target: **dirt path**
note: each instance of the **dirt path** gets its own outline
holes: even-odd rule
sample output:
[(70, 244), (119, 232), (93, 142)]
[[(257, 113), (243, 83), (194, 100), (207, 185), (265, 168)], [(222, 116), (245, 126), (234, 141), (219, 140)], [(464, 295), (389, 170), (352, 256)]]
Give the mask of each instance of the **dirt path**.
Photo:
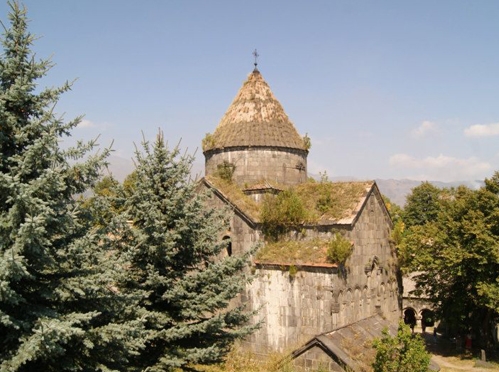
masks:
[(487, 372), (498, 371), (499, 368), (491, 368), (475, 367), (476, 361), (471, 359), (462, 359), (458, 357), (450, 356), (445, 356), (433, 354), (432, 359), (435, 363), (439, 365), (441, 369), (441, 372), (453, 372), (464, 371), (483, 372)]
[(499, 365), (495, 364), (478, 361), (477, 359), (457, 352), (455, 344), (451, 343), (450, 341), (446, 340), (439, 335), (436, 341), (432, 335), (433, 329), (429, 332), (423, 334), (427, 345), (427, 348), (432, 355), (432, 361), (439, 365), (441, 369), (440, 372), (459, 372), (463, 371), (482, 372), (486, 372), (499, 371)]

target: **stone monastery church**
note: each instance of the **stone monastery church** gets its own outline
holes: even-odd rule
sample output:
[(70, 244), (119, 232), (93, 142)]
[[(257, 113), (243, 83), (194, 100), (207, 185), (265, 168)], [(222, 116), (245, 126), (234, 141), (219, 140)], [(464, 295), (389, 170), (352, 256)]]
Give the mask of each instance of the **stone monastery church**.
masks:
[[(302, 370), (316, 370), (319, 366), (335, 371), (352, 370), (357, 371), (368, 370), (374, 353), (370, 346), (373, 337), (379, 337), (384, 327), (396, 328), (401, 315), (401, 286), (397, 278), (397, 258), (390, 238), (392, 223), (376, 182), (335, 182), (311, 180), (307, 174), (307, 157), (311, 146), (309, 138), (299, 134), (255, 64), (255, 68), (245, 81), (214, 132), (204, 137), (205, 175), (201, 184), (212, 191), (214, 205), (228, 205), (234, 212), (226, 238), (230, 238), (227, 255), (239, 254), (259, 245), (252, 266), (255, 278), (240, 298), (250, 310), (259, 310), (253, 321), (262, 321), (261, 328), (246, 341), (245, 347), (260, 355), (275, 351), (289, 353)], [(304, 213), (299, 221), (289, 222), (279, 206), (278, 201), (286, 200)], [(282, 220), (273, 224), (269, 215), (282, 212)]]

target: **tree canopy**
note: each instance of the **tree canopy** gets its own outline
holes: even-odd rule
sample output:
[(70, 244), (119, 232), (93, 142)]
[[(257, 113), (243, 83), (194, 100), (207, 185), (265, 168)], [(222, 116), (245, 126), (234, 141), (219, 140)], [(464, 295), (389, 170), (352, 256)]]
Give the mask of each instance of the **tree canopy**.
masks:
[(421, 226), (428, 222), (434, 221), (438, 216), (441, 204), (439, 202), (439, 197), (442, 191), (440, 189), (428, 182), (423, 182), (422, 184), (414, 188), (411, 193), (407, 198), (406, 204), (404, 208), (403, 216), (404, 224), (408, 227), (417, 225)]
[(413, 335), (410, 328), (401, 321), (398, 328), (397, 335), (393, 336), (390, 335), (388, 329), (382, 331), (382, 337), (373, 341), (373, 346), (376, 351), (375, 360), (373, 363), (373, 368), (374, 372), (427, 372), (430, 362), (430, 355), (426, 350), (425, 344), (423, 339), (417, 335)]
[[(491, 179), (485, 180), (485, 186), (477, 190), (472, 190), (463, 186), (453, 189), (436, 190), (424, 184), (424, 188), (431, 191), (431, 202), (427, 204), (427, 211), (432, 211), (431, 218), (427, 216), (418, 223), (409, 222), (410, 227), (404, 232), (404, 237), (400, 247), (400, 253), (407, 271), (416, 272), (417, 293), (427, 297), (433, 304), (437, 317), (457, 331), (479, 333), (484, 343), (489, 339), (492, 319), (498, 314), (499, 304), (499, 174), (497, 171)], [(420, 195), (419, 190), (415, 190), (413, 195)], [(409, 214), (409, 220), (414, 221)]]
[(73, 371), (120, 370), (130, 353), (137, 349), (131, 335), (138, 325), (121, 321), (121, 297), (111, 290), (114, 278), (114, 270), (100, 244), (102, 233), (93, 228), (77, 196), (95, 184), (109, 151), (92, 154), (95, 142), (79, 143), (74, 147), (64, 150), (59, 147), (60, 138), (67, 136), (79, 122), (80, 117), (66, 123), (52, 111), (61, 94), (67, 92), (71, 86), (67, 83), (58, 88), (39, 89), (38, 80), (45, 76), (51, 67), (50, 60), (37, 60), (31, 49), (35, 37), (27, 31), (26, 11), (16, 2), (10, 2), (11, 11), (9, 15), (10, 27), (6, 27), (2, 38), (3, 52), (0, 58), (0, 338), (0, 371)]
[(129, 257), (127, 275), (120, 284), (123, 291), (142, 294), (136, 309), (136, 315), (145, 320), (146, 333), (144, 338), (145, 348), (133, 361), (134, 369), (155, 371), (167, 371), (179, 368), (186, 370), (196, 364), (209, 364), (221, 361), (234, 341), (249, 334), (256, 327), (247, 323), (253, 314), (244, 311), (244, 305), (233, 300), (241, 293), (249, 279), (247, 268), (250, 252), (226, 256), (227, 240), (222, 239), (229, 226), (228, 210), (208, 207), (208, 196), (200, 193), (195, 183), (189, 182), (190, 169), (194, 158), (189, 155), (180, 155), (179, 147), (169, 150), (161, 132), (152, 146), (144, 140), (142, 151), (136, 150), (136, 169), (134, 173), (134, 187), (125, 202), (125, 216), (131, 226), (127, 233), (120, 236), (121, 249), (128, 252)]

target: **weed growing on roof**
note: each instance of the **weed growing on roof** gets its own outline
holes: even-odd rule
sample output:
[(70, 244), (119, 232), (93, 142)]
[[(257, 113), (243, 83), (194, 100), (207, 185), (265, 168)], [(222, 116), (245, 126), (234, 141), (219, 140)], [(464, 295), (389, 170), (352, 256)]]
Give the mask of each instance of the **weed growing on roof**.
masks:
[(272, 241), (276, 241), (284, 234), (291, 230), (296, 229), (307, 220), (307, 212), (299, 195), (293, 189), (289, 189), (283, 191), (276, 196), (268, 195), (264, 199), (261, 211), (262, 230), (268, 240)]
[(251, 217), (256, 220), (259, 215), (260, 208), (256, 202), (250, 197), (243, 192), (243, 191), (236, 183), (230, 182), (219, 177), (210, 176), (206, 176), (206, 179), (216, 187), (223, 195), (229, 199), (231, 203), (232, 203)]
[(350, 256), (353, 250), (353, 246), (351, 242), (340, 234), (338, 231), (329, 242), (327, 252), (327, 256), (328, 260), (332, 263), (337, 263), (343, 265)]
[(210, 133), (206, 133), (205, 137), (202, 140), (202, 147), (203, 151), (206, 151), (212, 149), (214, 146), (215, 148), (215, 140), (212, 134)]
[(313, 240), (285, 241), (278, 241), (265, 244), (257, 253), (256, 258), (259, 262), (266, 263), (278, 263), (296, 265), (300, 265), (314, 263), (327, 263), (327, 253), (328, 241), (317, 239), (311, 239)]
[(236, 167), (234, 164), (224, 160), (223, 163), (217, 165), (217, 175), (224, 180), (228, 182), (232, 182), (232, 178)]

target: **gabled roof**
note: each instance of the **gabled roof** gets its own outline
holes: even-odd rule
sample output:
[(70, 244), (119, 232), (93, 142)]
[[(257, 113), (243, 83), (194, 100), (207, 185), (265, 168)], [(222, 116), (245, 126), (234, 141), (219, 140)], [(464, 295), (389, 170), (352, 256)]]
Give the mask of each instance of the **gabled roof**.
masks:
[[(367, 371), (372, 370), (371, 365), (375, 355), (375, 351), (372, 346), (372, 341), (376, 338), (381, 338), (383, 329), (387, 328), (391, 336), (397, 335), (397, 325), (385, 320), (381, 315), (376, 315), (316, 336), (300, 348), (292, 352), (291, 358), (296, 359), (314, 347), (318, 347), (331, 357), (334, 361), (342, 370), (349, 371)], [(429, 367), (430, 371), (439, 371), (440, 367), (432, 360)]]
[[(377, 188), (374, 181), (360, 181), (356, 182), (329, 182), (325, 183), (315, 182), (308, 182), (294, 186), (294, 189), (302, 199), (305, 207), (311, 214), (313, 221), (303, 221), (305, 225), (315, 224), (322, 225), (350, 225), (354, 223), (358, 217), (361, 210), (371, 192)], [(260, 205), (235, 185), (212, 176), (207, 176), (203, 180), (208, 187), (216, 190), (228, 202), (237, 207), (240, 212), (244, 214), (255, 223), (260, 223), (260, 218), (259, 213)], [(321, 202), (323, 205), (323, 209), (318, 211), (317, 207)], [(322, 201), (321, 200), (326, 195), (328, 200)], [(246, 188), (250, 190), (254, 188), (250, 185)], [(277, 186), (273, 186), (273, 189), (281, 189)]]
[(331, 357), (343, 370), (362, 371), (371, 370), (370, 364), (373, 360), (375, 353), (372, 344), (373, 340), (382, 336), (382, 330), (387, 327), (392, 335), (397, 335), (397, 326), (384, 319), (379, 315), (373, 316), (320, 335), (316, 336), (300, 348), (294, 351), (291, 356), (294, 359), (298, 357), (314, 347), (318, 347)]
[(283, 108), (272, 92), (259, 71), (255, 69), (248, 77), (232, 102), (209, 141), (204, 144), (204, 151), (234, 147), (275, 147), (307, 150), (303, 140), (289, 119)]

